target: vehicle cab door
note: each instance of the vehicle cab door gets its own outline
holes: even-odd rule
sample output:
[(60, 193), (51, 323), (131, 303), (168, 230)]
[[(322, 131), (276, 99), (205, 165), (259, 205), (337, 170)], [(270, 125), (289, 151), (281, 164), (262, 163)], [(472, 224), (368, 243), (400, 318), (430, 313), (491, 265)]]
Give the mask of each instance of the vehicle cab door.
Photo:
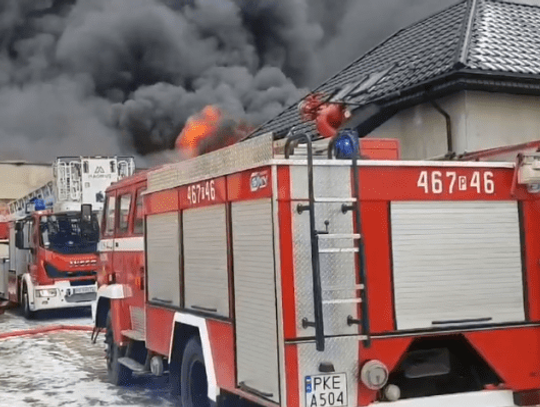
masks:
[(146, 188), (139, 184), (136, 189), (134, 202), (132, 204), (130, 228), (131, 237), (130, 254), (127, 267), (131, 269), (133, 273), (134, 283), (134, 297), (138, 306), (144, 305), (145, 282), (144, 238), (144, 219), (143, 194)]
[(142, 277), (144, 273), (142, 257), (144, 248), (140, 217), (142, 213), (140, 190), (133, 185), (117, 190), (117, 221), (115, 237), (115, 267), (122, 270), (119, 281), (123, 282), (127, 295), (124, 303), (128, 306), (130, 321), (130, 331), (138, 338), (145, 338), (144, 285)]
[(101, 265), (102, 268), (98, 275), (98, 281), (99, 285), (110, 284), (117, 280), (114, 268), (115, 248), (115, 235), (116, 201), (116, 191), (109, 191), (106, 196), (102, 219), (101, 230), (101, 238), (99, 244), (99, 249)]
[(113, 262), (115, 270), (118, 274), (118, 281), (128, 285), (131, 291), (133, 288), (132, 270), (128, 267), (131, 244), (131, 240), (130, 215), (132, 207), (133, 197), (133, 191), (131, 187), (128, 187), (117, 190), (116, 195), (116, 221), (115, 230), (114, 253), (114, 258)]

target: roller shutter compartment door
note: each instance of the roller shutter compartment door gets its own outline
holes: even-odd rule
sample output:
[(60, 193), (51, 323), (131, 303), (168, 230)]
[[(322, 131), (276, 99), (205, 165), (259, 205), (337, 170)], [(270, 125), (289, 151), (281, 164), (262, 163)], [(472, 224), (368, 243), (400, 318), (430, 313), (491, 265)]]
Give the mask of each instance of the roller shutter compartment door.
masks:
[(393, 255), (393, 275), (396, 321), (398, 330), (437, 328), (469, 325), (520, 322), (525, 320), (519, 216), (517, 202), (497, 201), (432, 201), (428, 202), (391, 202), (391, 239)]
[(227, 245), (226, 206), (221, 204), (207, 207), (185, 210), (183, 216), (184, 272), (185, 294), (185, 307), (198, 311), (208, 312), (225, 317), (229, 317), (229, 286)]
[(174, 212), (147, 216), (146, 227), (148, 297), (149, 301), (158, 304), (168, 305), (180, 307), (180, 252), (179, 217), (178, 213)]
[(236, 318), (237, 381), (240, 386), (245, 385), (252, 389), (266, 394), (266, 398), (279, 403), (279, 377), (275, 274), (272, 210), (272, 202), (268, 199), (253, 201), (232, 203), (234, 278)]

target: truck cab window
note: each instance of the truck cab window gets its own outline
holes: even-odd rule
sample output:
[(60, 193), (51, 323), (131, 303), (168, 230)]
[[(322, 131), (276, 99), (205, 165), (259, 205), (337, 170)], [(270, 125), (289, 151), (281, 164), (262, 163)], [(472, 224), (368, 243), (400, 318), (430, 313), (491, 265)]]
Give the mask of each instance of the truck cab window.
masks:
[(129, 224), (129, 218), (131, 199), (131, 194), (125, 194), (120, 196), (119, 203), (120, 201), (119, 212), (118, 223), (118, 227), (117, 232), (120, 234), (125, 234), (128, 232)]
[(143, 214), (143, 197), (142, 195), (143, 191), (142, 189), (138, 191), (137, 190), (137, 195), (134, 222), (134, 231), (133, 229), (134, 234), (142, 234), (143, 232), (144, 219)]
[(99, 228), (97, 216), (93, 213), (89, 225), (84, 224), (79, 213), (75, 212), (66, 213), (41, 217), (39, 225), (41, 241), (40, 245), (54, 252), (62, 254), (70, 254), (93, 253), (97, 250), (97, 243), (99, 239)]
[(112, 235), (114, 231), (115, 208), (115, 196), (109, 196), (106, 204), (105, 221), (105, 235)]

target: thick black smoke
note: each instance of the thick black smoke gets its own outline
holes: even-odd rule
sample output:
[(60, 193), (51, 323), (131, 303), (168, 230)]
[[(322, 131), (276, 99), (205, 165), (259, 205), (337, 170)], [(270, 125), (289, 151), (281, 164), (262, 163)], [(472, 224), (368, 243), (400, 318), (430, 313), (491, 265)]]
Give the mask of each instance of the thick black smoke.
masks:
[(400, 0), (197, 0), (1, 0), (0, 5), (0, 159), (21, 159), (48, 161), (59, 155), (121, 153), (149, 157), (173, 147), (175, 139), (188, 117), (209, 104), (217, 104), (231, 114), (257, 125), (272, 117), (306, 93), (305, 92), (393, 31), (456, 1)]

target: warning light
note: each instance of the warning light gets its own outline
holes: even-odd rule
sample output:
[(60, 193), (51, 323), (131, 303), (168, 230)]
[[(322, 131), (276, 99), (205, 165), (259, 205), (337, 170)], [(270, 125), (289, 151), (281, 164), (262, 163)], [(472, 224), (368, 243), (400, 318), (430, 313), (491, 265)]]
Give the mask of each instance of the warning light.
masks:
[(38, 211), (47, 209), (45, 203), (43, 199), (35, 199), (34, 204), (34, 210)]
[(351, 159), (356, 150), (357, 154), (359, 149), (358, 138), (358, 134), (355, 130), (345, 129), (340, 132), (338, 137), (335, 142), (334, 147), (335, 154), (336, 158), (341, 159)]

